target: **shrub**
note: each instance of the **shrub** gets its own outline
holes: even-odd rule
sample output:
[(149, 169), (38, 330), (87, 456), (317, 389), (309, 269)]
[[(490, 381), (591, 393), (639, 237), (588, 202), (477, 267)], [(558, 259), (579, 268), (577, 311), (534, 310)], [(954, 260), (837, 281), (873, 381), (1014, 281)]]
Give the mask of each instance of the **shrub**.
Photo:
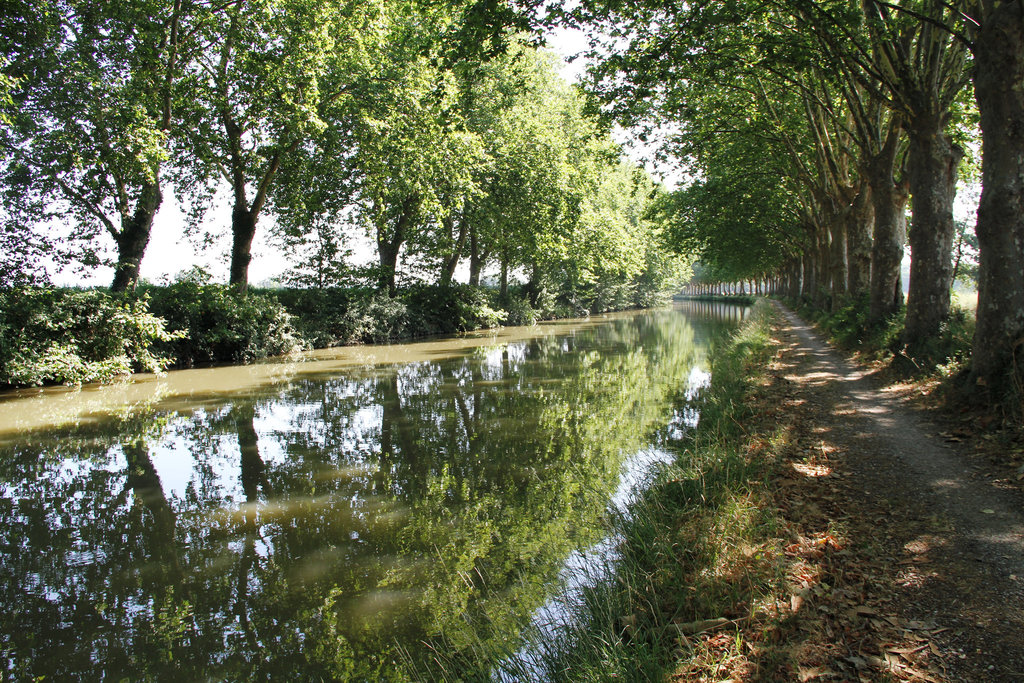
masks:
[(365, 342), (382, 343), (403, 338), (409, 335), (409, 331), (411, 327), (409, 310), (405, 302), (400, 299), (390, 297), (385, 293), (377, 293), (366, 299), (358, 319), (357, 339)]
[(0, 384), (37, 386), (49, 383), (74, 384), (93, 381), (109, 381), (136, 371), (161, 372), (172, 362), (172, 358), (159, 352), (158, 348), (173, 341), (177, 337), (165, 329), (164, 321), (151, 314), (147, 297), (130, 299), (98, 291), (24, 287), (0, 291)]
[(485, 292), (479, 288), (467, 285), (440, 286), (436, 285), (415, 285), (404, 292), (403, 297), (408, 307), (411, 327), (418, 334), (448, 334), (498, 326), (505, 316), (504, 312), (492, 308)]
[(277, 299), (293, 317), (293, 324), (302, 337), (313, 347), (320, 348), (349, 344), (367, 340), (367, 330), (374, 327), (366, 318), (370, 307), (370, 300), (376, 295), (373, 290), (365, 288), (349, 288), (333, 287), (312, 289), (283, 289), (266, 293)]
[(598, 313), (625, 310), (633, 307), (634, 295), (632, 284), (618, 281), (599, 281), (594, 288), (593, 298), (590, 307), (590, 313)]
[(292, 324), (292, 317), (273, 296), (252, 292), (243, 294), (228, 286), (211, 284), (200, 278), (188, 278), (163, 288), (151, 288), (153, 311), (166, 319), (169, 328), (183, 333), (180, 337), (169, 342), (166, 348), (175, 356), (179, 365), (192, 366), (198, 363), (223, 362), (245, 363), (270, 356), (299, 351), (305, 346)]
[(511, 297), (506, 305), (506, 315), (504, 324), (510, 326), (529, 326), (535, 324), (539, 317), (539, 311), (533, 309), (525, 298), (515, 297)]

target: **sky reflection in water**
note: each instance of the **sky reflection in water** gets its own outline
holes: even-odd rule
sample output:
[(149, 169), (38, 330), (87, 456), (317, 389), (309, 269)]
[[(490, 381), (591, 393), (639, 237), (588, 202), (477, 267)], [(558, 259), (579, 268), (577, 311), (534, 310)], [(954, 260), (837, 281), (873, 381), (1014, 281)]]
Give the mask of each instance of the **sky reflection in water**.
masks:
[(706, 350), (738, 314), (693, 305), (688, 309), (625, 314), (457, 340), (317, 353), (302, 362), (254, 369), (223, 368), (179, 373), (141, 386), (27, 393), (0, 400), (0, 590), (5, 668), (11, 678), (233, 680), (268, 678), (399, 680), (454, 671), (484, 673), (519, 647), (522, 630), (552, 617), (555, 588), (584, 580), (589, 556), (615, 551), (600, 529), (609, 506), (622, 505), (695, 416), (686, 399), (704, 376)]

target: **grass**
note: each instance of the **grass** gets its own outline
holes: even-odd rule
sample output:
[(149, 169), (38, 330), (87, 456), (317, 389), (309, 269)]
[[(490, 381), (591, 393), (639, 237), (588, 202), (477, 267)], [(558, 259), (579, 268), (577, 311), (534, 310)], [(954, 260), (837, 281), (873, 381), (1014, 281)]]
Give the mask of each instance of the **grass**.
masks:
[[(622, 540), (619, 559), (611, 569), (615, 579), (587, 590), (572, 628), (547, 652), (545, 666), (554, 681), (661, 680), (670, 675), (717, 680), (750, 665), (749, 654), (758, 651), (758, 672), (768, 677), (789, 670), (788, 654), (764, 641), (762, 636), (786, 627), (786, 616), (775, 609), (789, 570), (780, 538), (783, 533), (765, 485), (775, 466), (774, 458), (763, 456), (780, 450), (786, 437), (783, 433), (754, 437), (745, 428), (754, 417), (749, 401), (770, 348), (770, 310), (763, 302), (713, 363), (713, 384), (702, 399), (700, 426), (679, 445), (678, 457), (617, 524)], [(759, 624), (750, 643), (751, 623)]]

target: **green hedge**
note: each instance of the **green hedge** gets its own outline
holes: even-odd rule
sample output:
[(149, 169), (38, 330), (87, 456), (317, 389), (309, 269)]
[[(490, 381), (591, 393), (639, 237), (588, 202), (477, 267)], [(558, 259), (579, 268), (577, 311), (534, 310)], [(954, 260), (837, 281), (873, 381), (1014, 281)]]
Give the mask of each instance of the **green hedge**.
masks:
[(494, 308), (485, 290), (468, 285), (453, 284), (448, 286), (426, 285), (416, 285), (402, 292), (402, 297), (408, 309), (412, 328), (418, 334), (426, 335), (435, 334), (449, 334), (499, 326), (506, 316), (505, 312)]
[(177, 338), (161, 343), (161, 349), (175, 358), (177, 365), (189, 367), (198, 364), (221, 362), (247, 363), (263, 358), (302, 350), (307, 345), (294, 327), (292, 316), (275, 297), (254, 292), (240, 293), (231, 287), (189, 279), (164, 287), (149, 287), (145, 289), (151, 298), (151, 311), (165, 319), (168, 329), (181, 333)]
[(363, 343), (383, 343), (425, 335), (450, 334), (504, 325), (530, 325), (540, 318), (586, 315), (590, 306), (595, 312), (631, 306), (632, 286), (598, 288), (597, 300), (561, 302), (544, 290), (537, 308), (531, 307), (524, 287), (513, 288), (501, 302), (495, 290), (465, 285), (413, 285), (392, 298), (371, 288), (281, 289), (250, 290), (243, 295), (230, 286), (209, 283), (209, 275), (198, 271), (169, 286), (144, 285), (136, 294), (112, 295), (105, 291), (28, 287), (0, 290), (0, 385), (14, 386), (105, 381), (137, 371), (160, 371), (172, 364), (181, 367), (223, 362), (246, 363), (307, 348)]
[(175, 343), (177, 336), (166, 331), (164, 322), (150, 311), (147, 297), (129, 298), (111, 295), (103, 291), (24, 287), (0, 290), (0, 384), (11, 386), (36, 386), (55, 383), (75, 384), (94, 381), (107, 381), (139, 371), (161, 372), (174, 360), (161, 350), (161, 346)]

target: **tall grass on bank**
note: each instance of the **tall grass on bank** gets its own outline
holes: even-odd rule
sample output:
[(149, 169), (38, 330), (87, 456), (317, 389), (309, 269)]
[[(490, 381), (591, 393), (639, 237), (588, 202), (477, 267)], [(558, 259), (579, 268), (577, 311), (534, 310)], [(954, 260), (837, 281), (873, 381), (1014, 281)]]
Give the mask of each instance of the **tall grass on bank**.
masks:
[[(553, 643), (537, 644), (547, 679), (569, 681), (660, 680), (673, 671), (692, 672), (713, 665), (695, 634), (710, 625), (734, 635), (737, 651), (744, 646), (735, 625), (758, 614), (785, 579), (785, 568), (772, 548), (777, 525), (768, 506), (760, 504), (771, 463), (760, 461), (745, 445), (745, 428), (752, 411), (745, 399), (770, 350), (771, 305), (762, 300), (728, 345), (716, 351), (712, 365), (712, 384), (700, 399), (700, 424), (678, 445), (677, 461), (661, 470), (655, 482), (615, 524), (622, 539), (617, 559), (607, 572), (614, 578), (587, 589), (570, 624)], [(760, 662), (771, 671), (772, 662)]]

